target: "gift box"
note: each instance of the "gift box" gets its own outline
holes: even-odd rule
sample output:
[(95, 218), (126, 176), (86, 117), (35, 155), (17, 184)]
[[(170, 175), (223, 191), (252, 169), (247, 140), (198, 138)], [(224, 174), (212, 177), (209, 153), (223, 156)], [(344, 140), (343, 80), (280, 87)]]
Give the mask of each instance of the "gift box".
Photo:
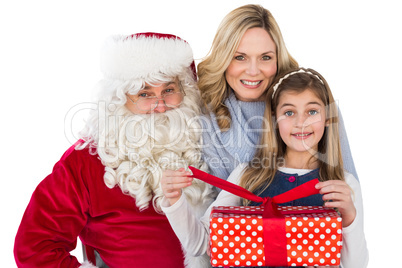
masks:
[[(279, 212), (283, 215), (282, 222), (284, 226), (264, 233), (263, 207), (241, 206), (237, 207), (214, 207), (211, 213), (210, 224), (210, 235), (211, 263), (213, 267), (232, 266), (293, 266), (340, 265), (340, 252), (342, 245), (342, 220), (335, 210), (317, 206), (290, 206), (278, 207)], [(282, 232), (280, 228), (284, 229), (283, 237), (278, 239), (269, 235), (273, 232), (278, 233)], [(266, 257), (264, 246), (269, 246), (270, 255)], [(278, 241), (269, 241), (268, 245), (264, 245), (264, 240), (276, 239)], [(275, 253), (282, 249), (286, 255)], [(268, 218), (266, 225), (271, 225)]]
[(278, 204), (287, 202), (319, 193), (314, 186), (319, 182), (318, 179), (312, 180), (278, 196), (272, 197), (259, 197), (239, 186), (228, 182), (191, 167), (192, 176), (239, 196), (263, 204), (259, 206), (244, 206), (214, 207), (211, 213), (210, 222), (210, 250), (211, 263), (212, 267), (237, 266), (333, 266), (340, 265), (342, 242), (342, 220), (338, 213), (333, 209), (317, 206), (279, 206)]

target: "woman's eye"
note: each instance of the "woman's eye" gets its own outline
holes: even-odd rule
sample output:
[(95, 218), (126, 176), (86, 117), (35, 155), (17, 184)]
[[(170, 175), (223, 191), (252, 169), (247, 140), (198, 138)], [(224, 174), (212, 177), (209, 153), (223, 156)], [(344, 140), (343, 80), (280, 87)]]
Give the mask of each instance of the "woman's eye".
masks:
[(262, 60), (270, 60), (271, 58), (272, 57), (266, 55), (262, 57)]
[(240, 55), (238, 56), (236, 56), (235, 59), (241, 61), (245, 59), (245, 57)]
[(285, 116), (291, 116), (295, 114), (291, 111), (287, 111), (283, 114), (285, 114)]

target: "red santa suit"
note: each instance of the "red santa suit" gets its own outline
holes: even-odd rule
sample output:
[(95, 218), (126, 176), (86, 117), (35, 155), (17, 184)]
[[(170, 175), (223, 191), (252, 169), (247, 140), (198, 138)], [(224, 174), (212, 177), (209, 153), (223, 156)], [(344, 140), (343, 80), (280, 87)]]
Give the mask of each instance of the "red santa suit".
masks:
[[(22, 220), (16, 237), (14, 254), (18, 267), (77, 267), (81, 265), (75, 257), (68, 253), (75, 248), (78, 235), (86, 247), (98, 251), (104, 262), (110, 267), (142, 267), (184, 267), (184, 257), (179, 240), (171, 228), (167, 219), (164, 215), (156, 213), (152, 205), (146, 210), (140, 212), (136, 206), (134, 197), (123, 194), (119, 187), (110, 189), (104, 184), (103, 176), (105, 172), (102, 164), (97, 155), (90, 155), (88, 149), (80, 150), (75, 150), (73, 145), (56, 164), (51, 174), (40, 183), (34, 192)], [(91, 261), (91, 250), (87, 254)]]

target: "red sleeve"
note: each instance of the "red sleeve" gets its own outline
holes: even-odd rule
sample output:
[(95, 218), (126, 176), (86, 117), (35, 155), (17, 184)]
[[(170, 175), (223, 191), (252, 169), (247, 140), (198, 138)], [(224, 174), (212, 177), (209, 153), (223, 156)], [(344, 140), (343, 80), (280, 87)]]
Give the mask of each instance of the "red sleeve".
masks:
[[(81, 177), (82, 161), (75, 156), (65, 156), (54, 166), (52, 173), (43, 180), (38, 186), (34, 192), (24, 214), (15, 240), (14, 251), (15, 259), (18, 267), (39, 267), (43, 268), (48, 267), (78, 267), (81, 265), (76, 258), (68, 253), (76, 247), (77, 237), (87, 222), (88, 200), (88, 192), (84, 182), (85, 180)], [(77, 156), (77, 151), (72, 154)]]

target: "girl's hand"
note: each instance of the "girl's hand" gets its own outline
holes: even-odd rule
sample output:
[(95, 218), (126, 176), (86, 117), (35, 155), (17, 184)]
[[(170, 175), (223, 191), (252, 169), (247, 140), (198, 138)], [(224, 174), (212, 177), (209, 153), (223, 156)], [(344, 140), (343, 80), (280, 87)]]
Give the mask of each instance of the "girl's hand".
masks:
[(337, 208), (342, 216), (342, 223), (343, 227), (349, 226), (354, 220), (356, 216), (356, 209), (353, 203), (351, 195), (351, 189), (345, 181), (335, 180), (328, 180), (330, 181), (321, 182), (316, 185), (316, 189), (319, 189), (319, 193), (323, 195), (323, 200), (328, 202), (325, 202), (324, 206), (330, 208)]
[(163, 171), (161, 182), (162, 189), (165, 196), (168, 200), (171, 205), (175, 204), (180, 198), (182, 193), (181, 189), (190, 186), (192, 183), (192, 178), (187, 176), (192, 174), (181, 167), (178, 171), (171, 170), (167, 170)]

